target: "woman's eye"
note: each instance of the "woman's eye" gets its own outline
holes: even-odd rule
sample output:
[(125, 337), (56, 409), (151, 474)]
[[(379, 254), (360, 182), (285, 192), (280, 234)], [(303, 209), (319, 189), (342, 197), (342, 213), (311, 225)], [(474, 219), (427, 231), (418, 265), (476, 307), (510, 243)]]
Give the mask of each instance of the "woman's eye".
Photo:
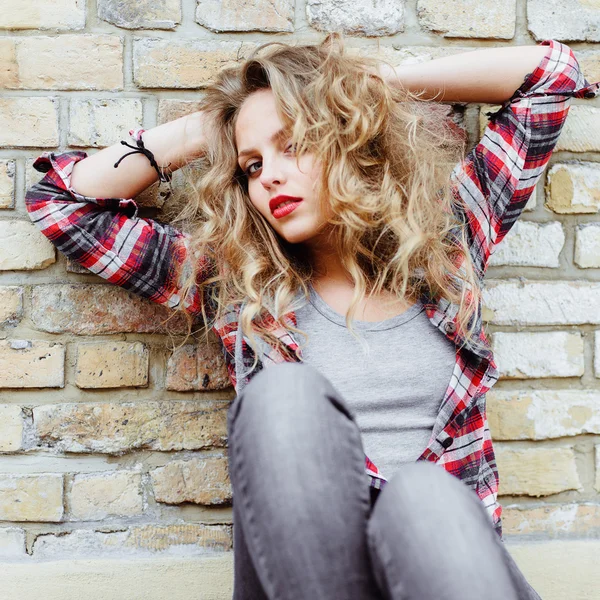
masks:
[(257, 171), (252, 171), (252, 168), (260, 164), (260, 161), (256, 161), (258, 162), (253, 163), (246, 168), (245, 174), (249, 176), (255, 173)]

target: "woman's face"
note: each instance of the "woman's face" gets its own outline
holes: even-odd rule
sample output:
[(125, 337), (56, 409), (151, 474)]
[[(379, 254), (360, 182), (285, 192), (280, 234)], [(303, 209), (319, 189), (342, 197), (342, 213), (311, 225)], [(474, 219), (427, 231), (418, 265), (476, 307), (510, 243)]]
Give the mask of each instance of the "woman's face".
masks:
[[(283, 125), (277, 113), (274, 95), (269, 88), (253, 92), (244, 102), (239, 112), (235, 128), (235, 134), (239, 166), (246, 175), (250, 201), (277, 233), (291, 244), (307, 242), (309, 247), (315, 247), (320, 236), (325, 235), (328, 216), (322, 213), (317, 202), (321, 167), (311, 154), (305, 154), (297, 161), (289, 132), (283, 131)], [(290, 213), (273, 210), (273, 205), (278, 203), (281, 195), (301, 200)]]

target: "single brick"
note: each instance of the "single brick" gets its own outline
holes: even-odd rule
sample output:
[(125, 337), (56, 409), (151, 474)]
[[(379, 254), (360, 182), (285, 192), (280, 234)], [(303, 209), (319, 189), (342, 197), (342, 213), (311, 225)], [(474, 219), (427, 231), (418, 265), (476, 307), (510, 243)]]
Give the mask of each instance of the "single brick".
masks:
[(547, 197), (546, 202), (548, 207), (553, 211), (560, 214), (597, 213), (600, 209), (600, 167), (595, 163), (566, 163), (562, 164), (555, 164), (548, 173)]
[(234, 65), (241, 58), (243, 47), (242, 42), (184, 39), (134, 38), (133, 52), (134, 83), (140, 88), (199, 88), (208, 84), (222, 67)]
[(106, 388), (148, 386), (149, 353), (147, 347), (142, 342), (92, 342), (79, 344), (77, 348), (77, 355), (75, 384), (81, 388)]
[(530, 507), (505, 506), (502, 513), (503, 531), (504, 535), (514, 536), (543, 535), (545, 539), (573, 536), (582, 537), (592, 537), (597, 538), (600, 534), (600, 504), (582, 504), (554, 505)]
[(546, 496), (568, 490), (583, 490), (577, 471), (573, 447), (543, 448), (513, 449), (508, 448), (502, 444), (496, 444), (496, 456), (500, 479), (499, 494), (504, 495), (523, 495), (539, 497)]
[(600, 41), (600, 4), (595, 0), (527, 0), (527, 13), (528, 29), (537, 40), (553, 39), (569, 41)]
[(0, 221), (0, 271), (15, 270), (30, 270), (43, 269), (56, 261), (55, 248), (52, 244), (39, 230), (37, 226), (30, 221)]
[(0, 404), (0, 452), (14, 452), (22, 449), (23, 425), (23, 416), (21, 408), (19, 406), (7, 404)]
[(200, 110), (200, 101), (167, 99), (160, 99), (158, 103), (158, 112), (157, 123), (162, 124), (174, 120), (183, 116), (191, 114)]
[(341, 31), (347, 34), (371, 37), (392, 35), (405, 30), (405, 1), (382, 0), (376, 4), (365, 0), (358, 0), (354, 2), (350, 0), (307, 0), (306, 11), (309, 24), (314, 28), (320, 31)]
[(173, 311), (166, 307), (149, 301), (115, 286), (106, 284), (80, 284), (74, 285), (50, 284), (35, 286), (32, 291), (32, 323), (37, 329), (52, 333), (73, 333), (81, 335), (96, 335), (128, 332), (145, 333), (163, 333), (167, 331), (175, 333), (183, 333), (188, 330), (184, 317), (179, 315), (173, 316)]
[(497, 363), (500, 370), (501, 377), (508, 379), (518, 379), (556, 377), (578, 377), (584, 374), (584, 350), (583, 337), (578, 333), (554, 332), (493, 333), (493, 347)]
[(575, 263), (581, 268), (600, 268), (600, 224), (585, 224), (577, 227), (576, 232), (575, 255)]
[(11, 527), (0, 528), (0, 559), (28, 558), (25, 543), (25, 531), (22, 529)]
[(34, 433), (40, 445), (68, 452), (92, 452), (114, 454), (143, 448), (162, 451), (203, 449), (213, 447), (224, 447), (227, 439), (226, 417), (228, 404), (218, 401), (144, 401), (120, 404), (108, 403), (70, 403), (38, 406), (33, 409)]
[(532, 390), (500, 391), (492, 390), (487, 395), (487, 412), (493, 440), (517, 440), (528, 439), (537, 440), (584, 434), (600, 434), (600, 391), (590, 390)]
[(108, 532), (83, 529), (57, 534), (43, 534), (36, 537), (33, 546), (33, 557), (37, 559), (78, 558), (87, 557), (94, 558), (111, 555), (138, 557), (158, 555), (191, 556), (205, 555), (210, 552), (220, 552), (229, 551), (233, 548), (232, 535), (232, 527), (228, 525), (212, 525), (189, 523), (185, 524), (132, 526), (124, 531)]
[(21, 319), (23, 315), (23, 288), (19, 287), (5, 286), (7, 287), (0, 287), (0, 325), (16, 325)]
[(0, 520), (17, 522), (24, 521), (59, 522), (63, 517), (63, 474), (37, 474), (27, 475), (1, 474), (0, 479)]
[(600, 81), (600, 50), (576, 50), (574, 52), (578, 61), (582, 71), (589, 82), (593, 82)]
[(70, 110), (68, 140), (69, 146), (84, 147), (105, 147), (113, 144), (130, 128), (141, 127), (143, 117), (142, 104), (141, 100), (134, 98), (105, 99), (91, 98), (76, 99), (70, 100)]
[(0, 209), (7, 209), (14, 208), (15, 192), (15, 160), (0, 160)]
[(232, 31), (290, 32), (294, 31), (294, 10), (295, 4), (293, 0), (255, 0), (250, 3), (240, 0), (197, 0), (196, 21), (201, 25), (215, 32)]
[(176, 25), (181, 24), (181, 0), (163, 0), (157, 3), (152, 0), (98, 0), (98, 18), (123, 28), (130, 29), (174, 29)]
[(81, 0), (20, 0), (18, 10), (15, 10), (15, 4), (9, 0), (0, 0), (0, 29), (15, 30), (39, 29), (68, 30), (79, 30), (85, 28), (85, 3)]
[(63, 345), (39, 340), (30, 341), (22, 340), (1, 340), (0, 345), (0, 388), (60, 387), (64, 387), (64, 364), (65, 350)]
[(491, 323), (498, 325), (559, 325), (600, 324), (600, 283), (580, 281), (546, 281), (488, 280), (483, 293), (484, 302), (488, 310), (492, 312)]
[(600, 108), (586, 105), (572, 105), (569, 110), (569, 114), (556, 144), (555, 151), (590, 152), (595, 152), (600, 151)]
[[(56, 98), (33, 97), (6, 97), (0, 99), (0, 147), (54, 147), (58, 145), (58, 102)], [(0, 86), (2, 81), (2, 75), (0, 70)]]
[(418, 0), (417, 7), (417, 13), (421, 27), (445, 37), (508, 39), (514, 38), (516, 21), (516, 0)]
[(166, 389), (177, 391), (195, 391), (223, 389), (231, 385), (225, 364), (221, 347), (217, 342), (209, 345), (203, 344), (199, 346), (193, 345), (186, 345), (179, 348), (173, 353), (169, 359), (167, 367)]
[(227, 459), (224, 455), (219, 457), (194, 458), (190, 460), (181, 460), (173, 461), (165, 466), (150, 471), (156, 501), (168, 504), (177, 504), (188, 502), (205, 505), (218, 505), (231, 502), (232, 493)]
[(232, 536), (232, 528), (228, 525), (182, 524), (172, 525), (148, 525), (130, 528), (130, 534), (125, 544), (126, 548), (163, 552), (170, 549), (177, 550), (183, 547), (190, 550), (205, 550), (227, 551), (232, 550), (233, 545)]
[(123, 90), (123, 39), (117, 35), (101, 34), (64, 34), (56, 37), (44, 36), (16, 37), (16, 58), (17, 78), (9, 82), (12, 89), (72, 90)]
[(533, 266), (555, 268), (560, 266), (559, 257), (565, 242), (565, 236), (562, 226), (559, 222), (555, 222), (540, 224), (523, 221), (517, 221), (501, 243), (495, 249), (490, 262), (490, 266)]
[(90, 473), (75, 475), (67, 495), (71, 520), (92, 521), (116, 516), (123, 517), (142, 515), (144, 508), (143, 496), (141, 488), (141, 473), (136, 471), (115, 471), (113, 472)]

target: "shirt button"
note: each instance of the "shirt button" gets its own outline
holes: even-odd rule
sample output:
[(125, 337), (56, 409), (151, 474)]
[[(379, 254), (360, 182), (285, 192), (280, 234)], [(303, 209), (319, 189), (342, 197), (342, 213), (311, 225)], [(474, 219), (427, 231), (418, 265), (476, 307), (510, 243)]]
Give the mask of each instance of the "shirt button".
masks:
[(445, 322), (444, 328), (445, 332), (450, 334), (455, 333), (456, 329), (456, 325), (452, 322), (447, 322), (446, 324)]
[(448, 449), (453, 443), (453, 438), (449, 437), (442, 442), (442, 446), (446, 449)]

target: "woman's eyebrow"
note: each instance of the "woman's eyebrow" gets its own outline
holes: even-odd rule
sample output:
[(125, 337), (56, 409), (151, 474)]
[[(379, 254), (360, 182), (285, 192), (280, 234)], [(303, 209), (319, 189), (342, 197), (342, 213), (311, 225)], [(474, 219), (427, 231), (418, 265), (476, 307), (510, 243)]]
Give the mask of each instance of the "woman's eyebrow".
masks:
[[(270, 141), (273, 142), (277, 139), (283, 137), (286, 133), (285, 128), (282, 128), (277, 131), (271, 136)], [(250, 154), (256, 153), (258, 149), (252, 148), (250, 149), (246, 149), (242, 151), (238, 155), (238, 160), (243, 157)]]

